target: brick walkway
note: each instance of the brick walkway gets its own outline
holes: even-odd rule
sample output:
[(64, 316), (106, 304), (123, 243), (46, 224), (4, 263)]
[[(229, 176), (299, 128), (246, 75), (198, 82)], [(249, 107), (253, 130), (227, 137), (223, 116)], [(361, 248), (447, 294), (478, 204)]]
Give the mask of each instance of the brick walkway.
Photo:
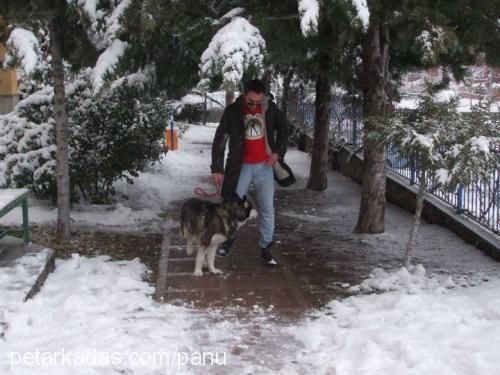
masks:
[(280, 247), (278, 243), (276, 253), (280, 266), (275, 268), (265, 267), (259, 260), (260, 251), (257, 244), (258, 236), (256, 225), (252, 223), (240, 231), (235, 246), (234, 251), (225, 258), (216, 258), (216, 266), (225, 273), (221, 275), (212, 275), (207, 272), (201, 277), (196, 277), (192, 275), (194, 267), (194, 255), (189, 258), (186, 254), (184, 241), (179, 235), (169, 231), (165, 237), (163, 246), (164, 250), (160, 262), (159, 283), (157, 289), (157, 297), (170, 302), (190, 302), (196, 307), (211, 307), (236, 306), (250, 308), (257, 306), (276, 309), (281, 312), (303, 311), (309, 307), (310, 303), (302, 291), (292, 273), (292, 269), (285, 258), (280, 253)]
[[(185, 246), (176, 229), (165, 231), (155, 298), (172, 303), (185, 303), (198, 307), (221, 307), (240, 306), (251, 310), (258, 306), (281, 314), (302, 313), (311, 308), (322, 307), (333, 299), (350, 296), (349, 286), (358, 284), (367, 277), (374, 268), (379, 267), (389, 270), (401, 267), (408, 230), (413, 217), (407, 212), (388, 203), (386, 215), (386, 233), (378, 235), (363, 235), (352, 233), (356, 222), (359, 204), (359, 186), (348, 178), (333, 172), (329, 179), (329, 189), (323, 193), (312, 192), (304, 188), (277, 190), (276, 211), (275, 254), (280, 264), (276, 269), (265, 267), (259, 261), (258, 230), (255, 222), (248, 224), (239, 231), (234, 251), (226, 258), (216, 258), (216, 267), (224, 271), (223, 275), (206, 274), (199, 278), (193, 277), (194, 257), (186, 257)], [(496, 264), (474, 247), (467, 244), (447, 229), (422, 222), (415, 251), (414, 264), (423, 264), (429, 273), (456, 275), (463, 279), (463, 275), (473, 274), (481, 278), (499, 272)], [(177, 202), (169, 207), (167, 217), (178, 219), (181, 202)], [(306, 181), (298, 181), (297, 186), (304, 186)]]
[[(332, 193), (314, 193), (305, 189), (277, 190), (275, 253), (280, 267), (273, 268), (264, 266), (259, 260), (260, 252), (258, 245), (258, 230), (256, 222), (249, 223), (239, 231), (233, 251), (225, 258), (216, 257), (216, 267), (223, 271), (223, 275), (212, 275), (207, 272), (200, 278), (192, 276), (195, 258), (187, 256), (185, 242), (180, 236), (177, 228), (165, 231), (163, 240), (156, 294), (156, 298), (166, 302), (191, 305), (195, 307), (240, 307), (253, 309), (257, 306), (285, 314), (301, 313), (313, 307), (321, 307), (333, 298), (347, 295), (346, 288), (347, 282), (359, 282), (371, 269), (371, 265), (367, 266), (366, 272), (359, 272), (359, 267), (353, 267), (352, 253), (362, 252), (370, 246), (362, 244), (348, 233), (346, 237), (337, 235), (331, 231), (331, 219), (326, 219), (319, 222), (302, 219), (302, 212), (306, 209), (328, 206), (327, 202), (333, 200)], [(172, 204), (166, 216), (177, 219), (182, 201)]]

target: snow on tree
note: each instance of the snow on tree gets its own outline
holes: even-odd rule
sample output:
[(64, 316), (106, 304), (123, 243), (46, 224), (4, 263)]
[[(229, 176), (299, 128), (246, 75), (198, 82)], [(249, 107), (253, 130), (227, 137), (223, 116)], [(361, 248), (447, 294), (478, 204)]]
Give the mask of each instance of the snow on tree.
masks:
[[(319, 10), (320, 6), (318, 0), (298, 0), (298, 7), (300, 18), (301, 29), (304, 36), (307, 36), (311, 34), (316, 34), (318, 30), (318, 24)], [(367, 29), (369, 22), (369, 11), (366, 0), (352, 0), (351, 3), (354, 7), (355, 12), (351, 14), (352, 19), (360, 22), (364, 30)]]
[(200, 66), (201, 84), (204, 85), (207, 81), (218, 77), (222, 77), (222, 86), (227, 93), (232, 93), (237, 89), (245, 74), (251, 71), (256, 75), (261, 74), (266, 50), (266, 44), (258, 29), (242, 17), (235, 17), (226, 25), (219, 30), (213, 37), (207, 48), (202, 54)]
[(92, 73), (93, 79), (93, 86), (96, 93), (103, 85), (105, 75), (114, 73), (115, 66), (118, 64), (120, 58), (124, 53), (127, 47), (127, 43), (122, 41), (118, 39), (114, 39), (108, 47), (99, 57), (94, 68)]
[(457, 110), (458, 99), (454, 97), (441, 102), (430, 96), (425, 96), (415, 110), (398, 110), (389, 121), (390, 128), (386, 141), (391, 144), (392, 148), (409, 154), (416, 164), (419, 187), (413, 225), (410, 230), (404, 261), (406, 268), (410, 266), (414, 243), (423, 207), (424, 191), (431, 181), (439, 184), (441, 188), (451, 191), (455, 191), (459, 184), (466, 186), (475, 180), (487, 181), (491, 176), (491, 172), (500, 166), (500, 120), (496, 113), (492, 113), (487, 106), (473, 107), (472, 113), (460, 114)]
[(368, 26), (369, 22), (369, 19), (370, 15), (368, 7), (367, 2), (366, 0), (351, 0), (354, 5), (356, 9), (357, 13), (354, 17), (360, 20), (364, 30), (366, 30)]
[(120, 39), (124, 31), (123, 23), (125, 18), (125, 12), (132, 4), (132, 0), (119, 0), (112, 2), (105, 2), (101, 3), (95, 0), (67, 0), (68, 4), (72, 5), (79, 15), (83, 24), (87, 24), (86, 31), (89, 38), (100, 53), (93, 71), (94, 91), (99, 91), (103, 85), (104, 77), (108, 74), (113, 74), (114, 70), (120, 59), (124, 54), (128, 46), (126, 42)]
[(15, 64), (17, 62), (27, 74), (33, 73), (39, 63), (40, 57), (39, 55), (40, 51), (38, 39), (33, 32), (17, 27), (12, 30), (6, 43), (8, 50), (4, 63), (7, 66)]
[(298, 0), (298, 8), (300, 16), (300, 22), (302, 32), (304, 36), (317, 33), (318, 20), (319, 12), (319, 4), (317, 0)]

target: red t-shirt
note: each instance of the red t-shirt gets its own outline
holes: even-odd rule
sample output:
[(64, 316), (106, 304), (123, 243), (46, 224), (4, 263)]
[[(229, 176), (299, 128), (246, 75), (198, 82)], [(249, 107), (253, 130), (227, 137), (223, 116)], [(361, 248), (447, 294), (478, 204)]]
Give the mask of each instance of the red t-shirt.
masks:
[(269, 159), (269, 155), (266, 149), (265, 130), (265, 120), (262, 111), (262, 107), (257, 105), (255, 111), (252, 112), (249, 107), (245, 105), (243, 111), (245, 127), (245, 137), (244, 148), (243, 163), (250, 164), (254, 164), (261, 163)]

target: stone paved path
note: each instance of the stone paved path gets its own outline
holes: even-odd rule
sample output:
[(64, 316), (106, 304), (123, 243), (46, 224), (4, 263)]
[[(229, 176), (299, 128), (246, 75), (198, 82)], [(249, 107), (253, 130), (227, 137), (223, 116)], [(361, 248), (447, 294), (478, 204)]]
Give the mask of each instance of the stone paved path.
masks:
[[(305, 181), (299, 181), (296, 188), (277, 190), (276, 213), (275, 253), (280, 264), (276, 269), (266, 267), (259, 262), (258, 231), (255, 221), (240, 230), (234, 251), (226, 258), (216, 258), (216, 266), (224, 271), (223, 275), (205, 275), (199, 278), (193, 277), (194, 257), (186, 257), (185, 246), (176, 229), (165, 232), (156, 293), (157, 299), (172, 303), (189, 304), (195, 307), (241, 307), (251, 310), (257, 307), (271, 310), (279, 314), (301, 314), (312, 308), (322, 307), (333, 299), (350, 295), (349, 287), (364, 280), (374, 268), (395, 269), (401, 267), (405, 243), (412, 216), (407, 212), (388, 203), (386, 218), (386, 233), (378, 235), (362, 235), (351, 233), (356, 221), (359, 204), (359, 186), (348, 178), (336, 173), (329, 175), (329, 189), (323, 193), (312, 192), (304, 188)], [(475, 279), (483, 279), (498, 272), (498, 265), (476, 248), (467, 244), (447, 229), (424, 222), (419, 232), (414, 259), (415, 264), (422, 263), (429, 273), (446, 274), (473, 285)], [(177, 220), (181, 202), (170, 205), (167, 216)]]

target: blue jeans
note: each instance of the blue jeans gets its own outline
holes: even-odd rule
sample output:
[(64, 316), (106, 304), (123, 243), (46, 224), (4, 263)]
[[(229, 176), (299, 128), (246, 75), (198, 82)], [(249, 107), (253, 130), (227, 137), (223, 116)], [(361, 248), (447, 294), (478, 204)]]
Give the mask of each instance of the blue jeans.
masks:
[(241, 172), (239, 178), (236, 192), (241, 198), (248, 193), (249, 188), (252, 182), (255, 187), (257, 195), (257, 200), (259, 208), (259, 214), (258, 218), (259, 222), (260, 239), (259, 244), (261, 248), (267, 247), (272, 241), (274, 233), (274, 223), (275, 219), (274, 210), (274, 175), (273, 168), (267, 166), (265, 162), (256, 164), (242, 164)]

